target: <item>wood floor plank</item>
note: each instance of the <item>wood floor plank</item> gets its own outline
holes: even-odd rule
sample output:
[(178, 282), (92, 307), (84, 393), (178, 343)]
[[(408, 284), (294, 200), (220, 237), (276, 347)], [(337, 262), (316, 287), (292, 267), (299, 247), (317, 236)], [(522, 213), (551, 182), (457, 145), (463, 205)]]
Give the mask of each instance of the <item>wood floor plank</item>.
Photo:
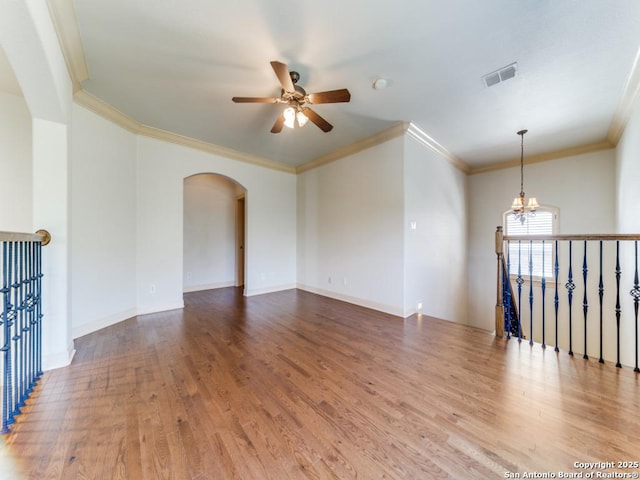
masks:
[(45, 373), (28, 405), (0, 447), (0, 479), (245, 479), (367, 479), (504, 478), (510, 472), (581, 472), (573, 462), (640, 461), (640, 377), (632, 371), (502, 339), (480, 330), (423, 316), (402, 319), (294, 289), (245, 299), (237, 288), (185, 294), (185, 309), (133, 318), (76, 340), (76, 358), (71, 366)]

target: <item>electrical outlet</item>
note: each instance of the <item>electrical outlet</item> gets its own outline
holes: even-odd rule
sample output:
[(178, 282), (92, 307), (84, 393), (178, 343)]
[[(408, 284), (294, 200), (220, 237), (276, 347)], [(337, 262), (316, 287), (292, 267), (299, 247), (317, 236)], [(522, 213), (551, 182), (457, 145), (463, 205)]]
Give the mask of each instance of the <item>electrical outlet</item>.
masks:
[(151, 284), (150, 287), (150, 292), (151, 294), (155, 294), (156, 292), (156, 288), (155, 284)]

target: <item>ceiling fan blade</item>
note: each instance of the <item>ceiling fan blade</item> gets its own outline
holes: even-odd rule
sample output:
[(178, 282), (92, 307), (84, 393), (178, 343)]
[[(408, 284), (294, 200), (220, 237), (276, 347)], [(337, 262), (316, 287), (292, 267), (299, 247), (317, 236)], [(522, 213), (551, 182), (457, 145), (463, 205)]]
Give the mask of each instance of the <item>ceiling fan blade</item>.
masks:
[(308, 99), (311, 104), (334, 103), (345, 102), (349, 102), (351, 97), (350, 92), (346, 89), (341, 89), (337, 90), (314, 93), (308, 95)]
[(275, 98), (267, 97), (232, 97), (232, 101), (236, 103), (278, 103), (279, 99)]
[(315, 124), (322, 130), (325, 132), (330, 132), (334, 127), (329, 123), (322, 117), (313, 110), (309, 108), (304, 108), (303, 112), (307, 117), (311, 121)]
[(294, 86), (289, 73), (287, 65), (277, 61), (270, 61), (271, 65), (283, 89), (287, 92), (295, 92)]
[(280, 114), (277, 118), (271, 130), (271, 133), (280, 133), (283, 127), (284, 123), (284, 115)]

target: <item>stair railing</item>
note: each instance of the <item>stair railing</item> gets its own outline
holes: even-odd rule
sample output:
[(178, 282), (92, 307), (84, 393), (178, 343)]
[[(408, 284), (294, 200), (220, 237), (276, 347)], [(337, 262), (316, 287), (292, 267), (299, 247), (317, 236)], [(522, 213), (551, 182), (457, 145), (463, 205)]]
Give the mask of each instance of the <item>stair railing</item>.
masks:
[(34, 234), (8, 232), (0, 232), (0, 331), (0, 360), (2, 368), (2, 433), (7, 433), (42, 374), (42, 251), (41, 247), (49, 243), (51, 236), (44, 230), (40, 230)]
[[(500, 225), (495, 233), (495, 250), (497, 257), (497, 290), (495, 313), (496, 337), (516, 337), (518, 341), (527, 340), (530, 344), (539, 343), (544, 348), (551, 344), (557, 353), (561, 348), (573, 356), (577, 351), (586, 359), (597, 350), (599, 362), (614, 361), (618, 368), (623, 364), (634, 365), (634, 371), (640, 372), (638, 355), (639, 345), (638, 319), (640, 307), (640, 291), (638, 245), (640, 234), (533, 235), (525, 236), (507, 236)], [(551, 263), (541, 275), (534, 276), (534, 260), (546, 264), (543, 257), (551, 251)], [(511, 251), (518, 252), (512, 259)]]

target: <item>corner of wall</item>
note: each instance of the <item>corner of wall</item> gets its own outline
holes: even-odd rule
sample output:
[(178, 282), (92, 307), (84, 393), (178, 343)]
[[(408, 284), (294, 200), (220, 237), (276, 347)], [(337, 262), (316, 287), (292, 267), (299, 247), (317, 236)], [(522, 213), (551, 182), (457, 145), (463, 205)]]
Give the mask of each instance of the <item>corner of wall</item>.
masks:
[(71, 364), (76, 352), (72, 342), (68, 349), (65, 351), (52, 354), (43, 355), (42, 361), (43, 363), (43, 370), (47, 371), (67, 366)]

